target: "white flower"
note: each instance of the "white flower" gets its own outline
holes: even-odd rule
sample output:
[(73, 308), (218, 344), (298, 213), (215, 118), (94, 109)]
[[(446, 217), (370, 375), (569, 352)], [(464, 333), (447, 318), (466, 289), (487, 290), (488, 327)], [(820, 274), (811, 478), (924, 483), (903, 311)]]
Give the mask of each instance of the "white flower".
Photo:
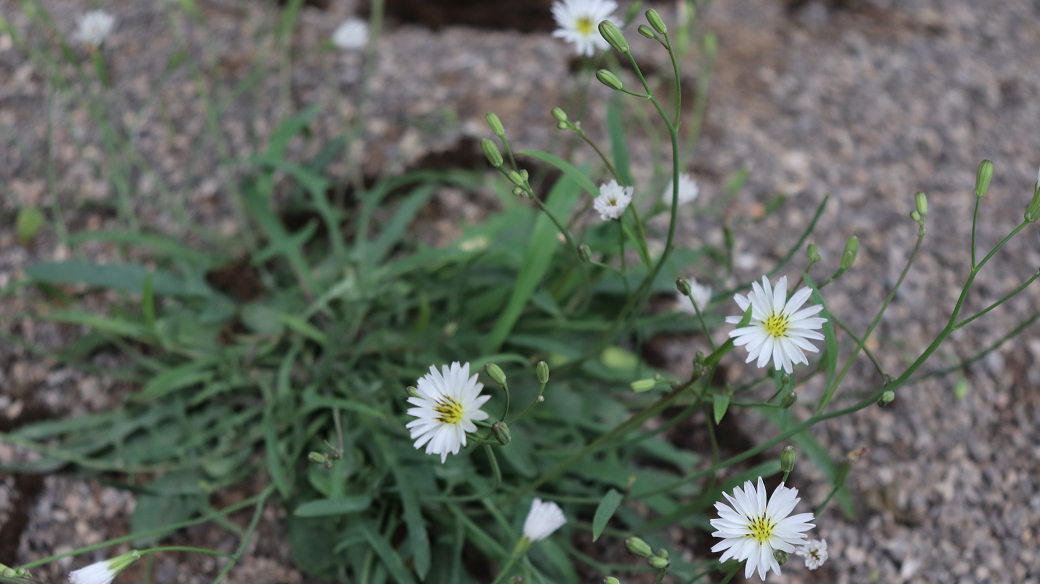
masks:
[(555, 2), (552, 7), (553, 16), (559, 28), (553, 32), (553, 36), (575, 44), (577, 53), (592, 57), (597, 49), (606, 50), (610, 45), (598, 32), (598, 24), (605, 20), (609, 20), (615, 24), (621, 25), (611, 17), (618, 5), (612, 0), (563, 0)]
[(354, 18), (349, 18), (339, 25), (333, 34), (332, 39), (335, 46), (344, 50), (355, 50), (363, 48), (367, 45), (369, 39), (368, 30), (368, 25), (365, 21)]
[(95, 563), (70, 573), (68, 577), (71, 584), (110, 584), (121, 571), (140, 558), (140, 553), (135, 550), (108, 560)]
[[(690, 281), (691, 295), (697, 305), (697, 308), (703, 312), (710, 301), (713, 291), (711, 287), (699, 284), (694, 277)], [(679, 307), (681, 311), (691, 314), (696, 314), (694, 307), (690, 300), (686, 295), (679, 293), (678, 295)]]
[(602, 220), (616, 219), (620, 218), (631, 201), (634, 188), (630, 186), (625, 188), (621, 186), (613, 179), (608, 183), (601, 185), (600, 190), (600, 194), (594, 200), (594, 209), (599, 212)]
[(555, 502), (544, 502), (537, 498), (532, 501), (531, 508), (523, 526), (523, 535), (533, 543), (545, 539), (566, 523), (566, 519), (560, 507)]
[[(799, 310), (810, 296), (811, 289), (804, 287), (787, 300), (787, 277), (781, 277), (775, 287), (771, 289), (768, 278), (763, 275), (761, 287), (757, 282), (753, 283), (753, 290), (747, 297), (737, 294), (733, 297), (743, 312), (751, 305), (752, 314), (749, 326), (735, 329), (729, 333), (736, 346), (744, 346), (748, 352), (747, 362), (757, 359), (758, 368), (764, 367), (772, 357), (776, 370), (783, 368), (788, 374), (793, 372), (793, 363), (798, 362), (808, 365), (808, 361), (803, 351), (819, 352), (807, 339), (823, 340), (824, 336), (814, 330), (821, 328), (826, 319), (814, 316), (822, 310), (822, 305), (815, 305)], [(727, 323), (736, 324), (743, 319), (743, 315), (726, 317)]]
[(808, 569), (814, 570), (820, 567), (828, 558), (826, 539), (822, 540), (812, 540), (798, 548), (795, 552), (797, 555), (805, 558), (805, 564)]
[(78, 27), (76, 31), (73, 35), (73, 38), (82, 42), (98, 47), (103, 43), (110, 34), (113, 28), (115, 22), (115, 18), (102, 9), (88, 12), (80, 17), (77, 22)]
[(812, 512), (789, 516), (799, 501), (797, 489), (787, 488), (781, 483), (767, 502), (764, 481), (759, 476), (757, 489), (750, 481), (746, 481), (743, 489), (735, 487), (733, 496), (723, 493), (730, 506), (720, 501), (714, 505), (720, 517), (709, 522), (718, 530), (711, 535), (724, 539), (712, 548), (712, 552), (725, 551), (718, 561), (724, 562), (732, 558), (741, 561), (746, 561), (745, 578), (750, 578), (757, 568), (760, 578), (764, 581), (770, 568), (780, 576), (780, 567), (773, 554), (776, 549), (789, 553), (796, 551), (794, 546), (805, 544), (806, 539), (803, 533), (814, 527)]
[[(699, 192), (698, 186), (688, 173), (680, 173), (679, 178), (678, 205), (684, 205), (690, 203), (697, 199)], [(670, 206), (672, 202), (673, 181), (670, 180), (662, 196), (662, 199), (665, 205)]]
[(417, 397), (408, 398), (409, 403), (418, 407), (408, 409), (407, 413), (418, 418), (407, 424), (416, 450), (426, 444), (426, 454), (440, 454), (444, 463), (448, 454), (457, 454), (467, 442), (466, 433), (476, 432), (477, 428), (473, 421), (487, 419), (489, 415), (480, 408), (491, 396), (479, 395), (484, 385), (477, 381), (478, 375), (470, 376), (469, 362), (461, 366), (455, 361), (450, 368), (443, 365), (441, 373), (431, 364), (430, 372), (417, 381)]

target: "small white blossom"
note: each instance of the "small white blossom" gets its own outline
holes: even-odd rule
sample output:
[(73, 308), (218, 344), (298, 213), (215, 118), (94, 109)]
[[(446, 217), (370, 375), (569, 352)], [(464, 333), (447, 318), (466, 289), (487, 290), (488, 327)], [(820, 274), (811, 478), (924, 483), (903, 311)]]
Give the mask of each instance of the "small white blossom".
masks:
[[(698, 198), (699, 192), (698, 186), (688, 173), (680, 173), (679, 178), (678, 203), (681, 206), (692, 202)], [(662, 196), (662, 200), (666, 206), (671, 206), (673, 194), (673, 181), (670, 180)]]
[(730, 559), (746, 561), (745, 578), (749, 578), (757, 570), (760, 578), (764, 581), (770, 568), (779, 576), (780, 567), (773, 553), (777, 549), (788, 553), (795, 552), (795, 546), (807, 543), (804, 532), (814, 527), (812, 512), (789, 516), (799, 501), (797, 489), (787, 488), (782, 482), (768, 499), (763, 479), (759, 476), (757, 488), (750, 480), (745, 482), (743, 490), (739, 487), (735, 488), (733, 496), (723, 493), (730, 506), (720, 501), (714, 504), (720, 518), (709, 521), (718, 530), (711, 535), (724, 539), (712, 548), (712, 552), (725, 551), (718, 561), (725, 562)]
[(77, 21), (77, 29), (72, 38), (77, 40), (98, 47), (105, 41), (110, 34), (114, 26), (115, 18), (103, 10), (96, 10), (85, 13)]
[(592, 57), (597, 49), (606, 50), (610, 45), (598, 32), (598, 24), (606, 19), (619, 26), (621, 24), (611, 17), (613, 12), (617, 7), (617, 3), (612, 0), (564, 0), (553, 3), (552, 12), (558, 28), (553, 32), (553, 36), (575, 44), (577, 53)]
[[(823, 340), (825, 336), (815, 331), (821, 328), (826, 319), (814, 316), (822, 310), (823, 305), (815, 305), (799, 310), (812, 294), (808, 287), (804, 287), (787, 300), (787, 277), (781, 277), (775, 287), (771, 287), (767, 277), (763, 276), (761, 285), (755, 282), (751, 293), (746, 297), (738, 293), (733, 297), (743, 312), (751, 305), (752, 314), (749, 326), (735, 329), (729, 333), (736, 346), (744, 346), (748, 352), (747, 363), (757, 359), (757, 367), (762, 368), (772, 359), (776, 370), (783, 368), (787, 373), (793, 373), (793, 363), (802, 363), (808, 365), (808, 361), (803, 351), (819, 352), (807, 339)], [(742, 320), (743, 315), (726, 317), (726, 323), (737, 324)]]
[(484, 385), (477, 381), (478, 375), (470, 376), (469, 363), (462, 365), (455, 361), (450, 367), (442, 366), (440, 373), (432, 364), (428, 374), (418, 380), (416, 389), (419, 396), (408, 398), (409, 403), (417, 407), (408, 409), (407, 413), (417, 418), (406, 425), (417, 450), (426, 444), (426, 454), (441, 454), (443, 464), (449, 454), (457, 454), (467, 443), (466, 433), (477, 432), (477, 427), (473, 422), (488, 419), (488, 413), (481, 410), (481, 406), (491, 398), (487, 395), (479, 395)]
[(532, 501), (531, 508), (523, 526), (523, 535), (533, 543), (545, 539), (566, 523), (566, 519), (560, 507), (555, 502), (544, 502), (537, 498)]
[(132, 551), (125, 554), (106, 560), (89, 565), (81, 569), (71, 572), (68, 577), (71, 584), (110, 584), (121, 571), (140, 558), (139, 552)]
[(826, 539), (822, 540), (812, 540), (798, 548), (795, 552), (797, 555), (805, 558), (805, 564), (808, 569), (814, 570), (820, 567), (828, 558)]
[(355, 18), (349, 18), (339, 25), (333, 34), (332, 39), (335, 46), (344, 50), (355, 50), (363, 48), (367, 45), (369, 38), (368, 29), (368, 25), (365, 21)]
[(594, 199), (594, 209), (599, 212), (602, 220), (618, 219), (622, 216), (625, 210), (632, 200), (633, 187), (623, 187), (618, 184), (617, 181), (612, 179), (609, 183), (601, 185), (600, 190), (600, 194)]
[[(711, 287), (699, 284), (695, 278), (690, 280), (691, 296), (697, 304), (697, 308), (703, 312), (710, 301), (713, 291)], [(684, 312), (691, 314), (696, 314), (696, 310), (688, 297), (684, 294), (678, 293), (679, 308)]]

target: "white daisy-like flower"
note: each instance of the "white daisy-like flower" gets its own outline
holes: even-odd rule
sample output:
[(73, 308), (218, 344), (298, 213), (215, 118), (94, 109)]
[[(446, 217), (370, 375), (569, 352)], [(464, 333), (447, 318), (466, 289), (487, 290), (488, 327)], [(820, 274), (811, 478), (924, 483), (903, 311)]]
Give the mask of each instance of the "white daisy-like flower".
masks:
[[(694, 277), (689, 282), (691, 290), (690, 295), (697, 304), (697, 308), (703, 312), (710, 301), (713, 290), (711, 287), (699, 284)], [(679, 308), (684, 312), (691, 314), (696, 314), (696, 310), (688, 297), (680, 292), (678, 295)]]
[[(682, 172), (679, 176), (678, 205), (684, 205), (690, 203), (697, 199), (699, 194), (699, 187), (689, 174)], [(673, 194), (673, 181), (670, 180), (662, 196), (662, 200), (666, 206), (671, 206)]]
[(426, 454), (441, 454), (443, 464), (449, 454), (457, 454), (467, 443), (466, 433), (477, 432), (477, 427), (473, 422), (487, 419), (489, 414), (481, 410), (481, 406), (490, 399), (490, 395), (479, 395), (484, 385), (477, 381), (478, 375), (470, 376), (469, 362), (463, 365), (455, 362), (449, 367), (445, 365), (440, 372), (431, 364), (430, 372), (417, 381), (417, 397), (409, 397), (408, 402), (417, 407), (408, 409), (407, 413), (418, 418), (406, 424), (417, 450), (426, 444)]
[(334, 32), (332, 38), (333, 44), (337, 47), (344, 50), (357, 50), (363, 48), (367, 45), (369, 38), (367, 22), (356, 18), (349, 18), (341, 23)]
[(567, 522), (566, 518), (558, 505), (553, 502), (544, 502), (537, 498), (532, 501), (531, 507), (523, 527), (523, 535), (533, 543), (545, 539)]
[(609, 20), (615, 24), (621, 26), (619, 22), (612, 18), (613, 11), (617, 8), (617, 4), (612, 0), (562, 0), (554, 3), (552, 7), (553, 16), (559, 28), (553, 32), (553, 36), (575, 44), (577, 53), (592, 57), (597, 49), (604, 50), (608, 49), (610, 45), (598, 32), (598, 24), (605, 20)]
[(98, 47), (105, 41), (110, 34), (115, 24), (115, 18), (103, 10), (96, 10), (85, 13), (77, 21), (77, 29), (72, 38), (77, 40)]
[(600, 190), (600, 194), (594, 200), (594, 209), (599, 212), (602, 220), (618, 219), (622, 216), (625, 210), (632, 200), (632, 196), (634, 188), (630, 186), (626, 187), (621, 186), (613, 179), (608, 183), (601, 185)]
[(807, 543), (804, 532), (814, 527), (812, 512), (789, 516), (799, 501), (797, 489), (787, 488), (781, 482), (768, 501), (763, 479), (759, 476), (757, 488), (751, 481), (746, 481), (743, 489), (736, 487), (732, 496), (722, 493), (731, 505), (719, 501), (714, 504), (720, 518), (709, 521), (718, 530), (711, 535), (724, 539), (712, 548), (712, 552), (725, 551), (718, 561), (725, 562), (731, 558), (740, 561), (746, 561), (745, 578), (749, 578), (757, 570), (760, 578), (764, 581), (770, 568), (779, 576), (781, 567), (774, 557), (774, 551), (794, 552), (797, 546)]
[(110, 584), (121, 571), (140, 558), (140, 553), (135, 550), (113, 558), (92, 564), (81, 569), (70, 572), (68, 578), (71, 584)]
[(828, 558), (826, 539), (822, 540), (812, 540), (798, 548), (795, 552), (797, 555), (805, 558), (805, 564), (808, 569), (814, 570), (820, 567)]
[[(751, 293), (746, 297), (738, 293), (733, 297), (743, 312), (751, 305), (752, 314), (749, 326), (735, 329), (729, 333), (736, 346), (744, 346), (748, 352), (747, 363), (757, 359), (757, 367), (762, 368), (772, 359), (777, 370), (782, 368), (788, 373), (793, 373), (793, 363), (802, 363), (808, 365), (808, 361), (803, 351), (819, 352), (807, 339), (823, 340), (825, 336), (815, 331), (821, 328), (826, 319), (814, 316), (822, 310), (823, 305), (815, 305), (799, 310), (811, 295), (811, 288), (804, 287), (787, 300), (787, 276), (780, 278), (775, 287), (771, 288), (767, 277), (763, 276), (761, 285), (755, 282)], [(742, 316), (728, 316), (725, 321), (735, 325), (742, 320)]]

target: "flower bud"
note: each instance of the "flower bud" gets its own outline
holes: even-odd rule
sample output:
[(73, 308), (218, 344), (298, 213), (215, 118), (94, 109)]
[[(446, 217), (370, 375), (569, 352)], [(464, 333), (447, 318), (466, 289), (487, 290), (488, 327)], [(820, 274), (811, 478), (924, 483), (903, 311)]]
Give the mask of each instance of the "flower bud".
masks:
[(328, 456), (325, 454), (317, 452), (310, 452), (308, 455), (308, 459), (312, 462), (320, 464), (326, 464), (328, 461)]
[(525, 169), (521, 169), (520, 168), (519, 173), (525, 182), (529, 180), (529, 174), (527, 170)]
[(926, 216), (928, 209), (928, 203), (926, 194), (923, 192), (918, 192), (915, 196), (916, 209), (922, 217)]
[(796, 392), (791, 391), (783, 397), (783, 398), (779, 406), (783, 409), (790, 409), (797, 401), (798, 397)]
[(1025, 220), (1029, 222), (1036, 222), (1040, 217), (1040, 179), (1039, 177), (1034, 189), (1034, 193), (1031, 201), (1024, 215)]
[(608, 577), (604, 579), (604, 584), (620, 584), (619, 580), (613, 577)]
[(480, 145), (483, 152), (491, 165), (496, 168), (502, 167), (503, 162), (503, 158), (496, 144), (489, 139), (481, 139)]
[(520, 186), (515, 186), (512, 190), (513, 195), (521, 197), (528, 198), (528, 192)]
[(894, 392), (891, 390), (885, 390), (882, 394), (877, 403), (879, 407), (884, 407), (891, 403), (894, 400), (895, 396)]
[(571, 127), (569, 123), (569, 122), (562, 121), (557, 124), (557, 128), (561, 130), (566, 130), (570, 128)]
[(808, 259), (810, 263), (814, 263), (818, 262), (822, 259), (818, 252), (818, 247), (816, 243), (809, 243), (807, 247), (807, 253)]
[(851, 236), (847, 241), (845, 246), (840, 264), (841, 271), (848, 270), (854, 262), (858, 253), (859, 241), (857, 236)]
[(778, 564), (782, 566), (787, 562), (788, 558), (788, 553), (778, 549), (773, 551), (773, 555)]
[(648, 378), (635, 381), (630, 384), (633, 391), (639, 393), (647, 391), (653, 388), (656, 384), (657, 380), (653, 378)]
[(597, 79), (603, 84), (612, 89), (617, 90), (621, 90), (623, 87), (621, 80), (611, 72), (605, 69), (599, 69), (596, 74)]
[(921, 223), (922, 221), (922, 216), (916, 209), (911, 211), (910, 216), (915, 222)]
[(983, 197), (987, 192), (992, 178), (993, 170), (993, 164), (990, 160), (986, 159), (980, 163), (977, 172), (975, 186), (975, 194), (979, 197)]
[(615, 50), (621, 53), (629, 53), (629, 45), (618, 27), (612, 22), (607, 19), (599, 23), (598, 28), (601, 35)]
[(590, 263), (592, 260), (591, 255), (591, 251), (588, 245), (583, 243), (578, 246), (578, 254), (581, 261), (585, 263)]
[(491, 432), (492, 434), (499, 443), (504, 446), (508, 445), (511, 440), (511, 433), (508, 426), (502, 422), (496, 422), (492, 425)]
[(786, 373), (781, 374), (780, 380), (781, 386), (782, 388), (787, 386), (790, 382), (790, 374)]
[(641, 25), (637, 28), (637, 32), (641, 35), (649, 39), (653, 39), (657, 37), (656, 36), (653, 30), (649, 27), (645, 25)]
[(666, 34), (667, 30), (666, 26), (657, 11), (652, 8), (646, 11), (645, 15), (648, 21), (655, 31), (661, 34)]
[(492, 132), (499, 137), (504, 137), (504, 128), (502, 123), (498, 116), (493, 111), (486, 114), (487, 122)]
[(850, 459), (846, 458), (838, 467), (835, 477), (835, 488), (839, 489), (845, 486), (846, 482), (851, 470), (852, 462)]
[(548, 383), (549, 377), (549, 368), (548, 364), (544, 361), (539, 361), (536, 367), (536, 373), (539, 383), (544, 384)]
[(781, 470), (785, 472), (791, 472), (795, 466), (796, 458), (796, 451), (794, 447), (790, 445), (783, 447), (780, 458)]
[(651, 548), (643, 539), (636, 537), (632, 537), (625, 540), (625, 544), (628, 551), (634, 554), (646, 558), (650, 558), (654, 556)]
[(647, 564), (651, 567), (655, 569), (662, 570), (667, 568), (671, 565), (669, 559), (660, 557), (659, 556), (655, 556), (648, 559)]
[(551, 114), (558, 122), (565, 122), (569, 119), (567, 115), (560, 107), (555, 107), (551, 110)]
[(691, 287), (690, 283), (688, 279), (684, 277), (679, 277), (676, 281), (676, 287), (678, 291), (682, 294), (687, 296), (691, 294)]
[(668, 554), (667, 550), (662, 548), (657, 551), (656, 556), (667, 559), (669, 558), (669, 554)]
[(410, 386), (406, 387), (406, 392), (412, 397), (419, 397), (419, 395), (417, 389), (413, 386)]
[(502, 369), (495, 363), (488, 362), (485, 366), (485, 371), (497, 384), (504, 386), (506, 385), (506, 377)]
[(523, 187), (525, 183), (522, 176), (518, 172), (514, 171), (509, 171), (506, 176), (512, 182), (518, 187)]

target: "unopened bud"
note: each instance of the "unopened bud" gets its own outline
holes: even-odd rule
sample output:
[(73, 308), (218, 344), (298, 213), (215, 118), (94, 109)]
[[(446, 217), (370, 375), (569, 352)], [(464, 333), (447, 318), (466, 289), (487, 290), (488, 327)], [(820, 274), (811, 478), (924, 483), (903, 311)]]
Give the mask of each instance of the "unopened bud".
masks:
[(652, 378), (648, 378), (635, 381), (630, 384), (633, 391), (639, 393), (647, 391), (651, 389), (656, 385), (657, 381)]
[(645, 15), (648, 21), (655, 31), (661, 34), (666, 34), (667, 30), (666, 26), (662, 19), (656, 10), (650, 9), (646, 11)]
[(549, 377), (549, 368), (548, 364), (544, 361), (539, 361), (536, 367), (536, 373), (539, 383), (544, 384), (548, 383)]
[(835, 488), (839, 489), (845, 486), (846, 482), (851, 470), (852, 462), (850, 459), (846, 458), (838, 467), (835, 477)]
[(506, 377), (502, 369), (495, 363), (488, 362), (485, 366), (485, 371), (497, 384), (505, 386), (506, 384)]
[(840, 264), (842, 270), (848, 270), (854, 262), (858, 253), (859, 241), (857, 236), (851, 236), (847, 241), (845, 246)]
[(1024, 215), (1025, 220), (1029, 222), (1036, 222), (1040, 217), (1040, 179), (1039, 177), (1034, 189), (1034, 193), (1031, 201)]
[(782, 388), (787, 386), (790, 382), (790, 374), (789, 374), (785, 372), (781, 375), (780, 379), (780, 383)]
[(641, 35), (649, 39), (653, 39), (657, 37), (654, 32), (651, 28), (646, 25), (641, 25), (637, 28), (637, 32)]
[(647, 564), (651, 567), (655, 569), (662, 570), (668, 568), (670, 565), (670, 559), (664, 558), (657, 556), (655, 556), (648, 559)]
[(781, 401), (780, 406), (783, 409), (790, 409), (797, 401), (798, 397), (796, 392), (792, 391), (785, 395)]
[(551, 114), (558, 122), (565, 122), (569, 119), (567, 115), (560, 107), (555, 107), (551, 110)]
[(516, 196), (523, 197), (528, 197), (527, 191), (520, 186), (515, 186), (512, 190), (512, 194)]
[(646, 558), (650, 558), (654, 556), (651, 548), (643, 539), (636, 537), (632, 537), (625, 540), (625, 544), (628, 551), (634, 554)]
[(667, 551), (667, 550), (662, 548), (658, 550), (658, 551), (655, 556), (667, 559), (670, 557)]
[(621, 53), (629, 53), (629, 45), (618, 27), (612, 22), (607, 19), (599, 23), (598, 28), (601, 36), (617, 51)]
[(927, 195), (923, 192), (918, 192), (915, 196), (916, 211), (923, 217), (927, 215), (928, 207)]
[(483, 152), (491, 165), (496, 168), (502, 167), (503, 162), (503, 158), (496, 144), (489, 139), (481, 139), (480, 145)]
[(527, 170), (525, 169), (520, 169), (519, 172), (520, 175), (525, 182), (529, 180), (529, 174)]
[(922, 222), (922, 216), (916, 209), (911, 211), (910, 216), (915, 222), (920, 223)]
[(328, 456), (325, 454), (317, 452), (310, 452), (308, 455), (308, 459), (312, 462), (320, 464), (326, 464), (328, 461)]
[(778, 564), (782, 566), (787, 562), (788, 558), (788, 553), (778, 549), (773, 552), (774, 558)]
[(620, 581), (616, 578), (612, 577), (608, 577), (604, 579), (604, 584), (620, 584)]
[(783, 447), (780, 458), (781, 470), (785, 472), (791, 472), (795, 466), (796, 458), (796, 451), (794, 447), (790, 445)]
[(621, 90), (623, 87), (621, 80), (613, 73), (605, 69), (599, 69), (596, 74), (597, 79), (603, 84), (612, 89), (617, 90)]
[(688, 279), (684, 277), (679, 277), (676, 281), (676, 287), (679, 292), (684, 295), (690, 295), (692, 290), (690, 283)]
[(410, 386), (406, 387), (406, 392), (412, 397), (420, 397), (418, 392), (416, 388), (413, 386)]
[(808, 259), (810, 263), (814, 263), (818, 262), (822, 259), (818, 252), (818, 245), (815, 243), (809, 243), (807, 247), (807, 253)]
[(885, 390), (882, 394), (877, 403), (879, 407), (884, 407), (894, 401), (895, 396), (894, 391), (890, 390)]
[(499, 137), (504, 137), (504, 127), (498, 116), (493, 112), (486, 113), (486, 120), (492, 132)]
[(522, 177), (518, 172), (514, 171), (509, 171), (506, 176), (512, 182), (517, 186), (520, 187), (524, 186), (524, 181)]
[(578, 247), (578, 255), (582, 262), (587, 263), (591, 262), (591, 250), (587, 244), (580, 244)]
[(504, 446), (509, 444), (511, 440), (511, 433), (508, 426), (502, 422), (496, 422), (492, 425), (491, 432), (492, 434), (499, 443)]
[(571, 126), (569, 122), (564, 122), (562, 121), (557, 124), (557, 128), (561, 130), (566, 130), (570, 128)]
[(986, 159), (979, 164), (976, 176), (975, 189), (975, 194), (979, 197), (983, 197), (988, 190), (993, 174), (993, 164), (990, 160)]

